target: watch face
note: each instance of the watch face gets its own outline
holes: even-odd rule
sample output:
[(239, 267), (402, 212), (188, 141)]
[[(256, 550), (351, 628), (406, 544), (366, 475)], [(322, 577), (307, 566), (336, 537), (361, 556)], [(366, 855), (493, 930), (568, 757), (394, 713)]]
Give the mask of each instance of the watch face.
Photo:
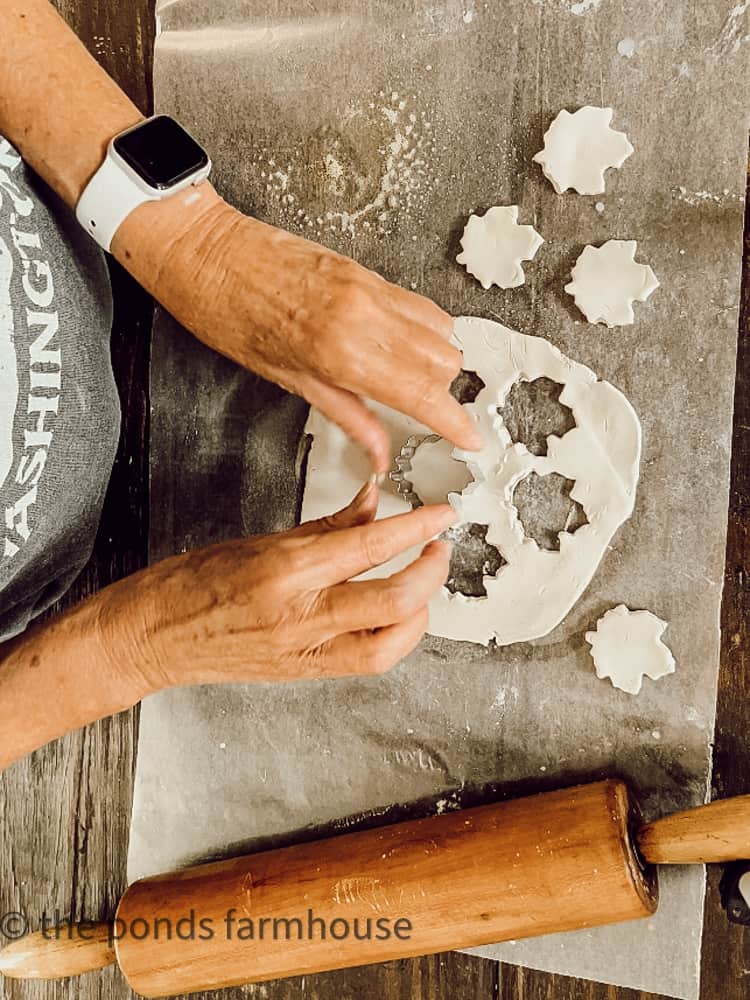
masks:
[(168, 116), (162, 115), (149, 120), (114, 140), (114, 148), (123, 160), (152, 188), (169, 189), (209, 164), (208, 156), (198, 143), (174, 120)]

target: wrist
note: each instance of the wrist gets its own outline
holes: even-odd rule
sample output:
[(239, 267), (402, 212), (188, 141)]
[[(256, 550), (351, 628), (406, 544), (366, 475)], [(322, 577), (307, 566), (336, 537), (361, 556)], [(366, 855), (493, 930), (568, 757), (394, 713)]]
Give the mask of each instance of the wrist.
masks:
[(138, 207), (121, 225), (112, 243), (112, 254), (148, 292), (182, 323), (194, 330), (196, 313), (202, 300), (201, 289), (207, 287), (207, 270), (215, 270), (212, 263), (217, 248), (222, 246), (228, 233), (238, 220), (246, 218), (221, 198), (208, 180), (158, 202), (148, 202)]
[(167, 676), (165, 659), (161, 654), (159, 640), (163, 617), (163, 588), (156, 568), (147, 568), (105, 588), (96, 597), (96, 641), (103, 660), (107, 664), (106, 673), (113, 683), (121, 685), (122, 697), (134, 703), (173, 685)]
[(0, 770), (46, 743), (96, 720), (129, 709), (150, 692), (141, 677), (128, 670), (126, 662), (115, 653), (109, 633), (102, 628), (103, 605), (100, 594), (51, 621), (33, 625), (27, 632), (3, 645), (0, 654), (0, 703), (3, 709), (3, 724), (0, 728)]
[(162, 290), (165, 278), (172, 277), (171, 270), (177, 270), (176, 279), (181, 280), (181, 259), (198, 245), (203, 235), (223, 220), (238, 213), (221, 198), (210, 182), (206, 180), (160, 201), (147, 202), (141, 205), (124, 220), (112, 242), (112, 253), (130, 273), (154, 294)]

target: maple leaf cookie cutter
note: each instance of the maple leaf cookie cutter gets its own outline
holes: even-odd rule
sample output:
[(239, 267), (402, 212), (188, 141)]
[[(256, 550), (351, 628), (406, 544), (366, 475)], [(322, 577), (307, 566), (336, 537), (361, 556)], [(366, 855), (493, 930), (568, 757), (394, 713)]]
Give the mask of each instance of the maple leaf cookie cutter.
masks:
[(394, 467), (389, 473), (389, 478), (396, 488), (398, 494), (411, 504), (413, 510), (425, 505), (415, 490), (413, 483), (409, 477), (412, 473), (412, 459), (419, 448), (425, 443), (436, 444), (442, 439), (438, 434), (417, 434), (410, 436), (401, 448), (394, 460)]

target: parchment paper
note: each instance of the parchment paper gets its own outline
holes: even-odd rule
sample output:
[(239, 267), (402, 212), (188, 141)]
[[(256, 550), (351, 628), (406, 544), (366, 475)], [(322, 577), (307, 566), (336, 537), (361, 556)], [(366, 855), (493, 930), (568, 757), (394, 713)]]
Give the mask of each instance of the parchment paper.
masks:
[[(561, 626), (541, 642), (496, 650), (427, 638), (417, 653), (388, 677), (340, 682), (173, 691), (144, 703), (129, 865), (132, 878), (222, 854), (615, 774), (626, 775), (642, 795), (646, 817), (702, 802), (707, 795), (717, 676), (747, 139), (748, 5), (636, 0), (508, 0), (504, 3), (322, 0), (309, 6), (288, 0), (162, 0), (156, 71), (157, 109), (177, 114), (213, 152), (219, 189), (242, 209), (326, 243), (433, 297), (451, 313), (492, 316), (523, 332), (542, 335), (625, 391), (643, 421), (645, 444), (638, 503), (585, 595)], [(204, 350), (163, 315), (156, 325), (153, 360), (152, 557), (230, 536), (285, 527), (298, 513), (297, 447), (307, 407)], [(663, 872), (660, 915), (648, 922), (480, 950), (503, 960), (685, 998), (697, 997), (704, 873), (686, 869)], [(600, 198), (556, 195), (530, 160), (557, 111), (589, 103), (610, 105), (637, 150)], [(562, 290), (581, 247), (612, 237), (638, 239), (639, 258), (652, 264), (662, 285), (631, 326), (614, 330), (586, 325)], [(606, 609), (620, 602), (652, 611), (670, 623), (667, 636), (678, 671), (631, 698), (596, 679), (582, 635)], [(519, 290), (485, 292), (453, 262), (467, 214), (497, 204), (516, 204), (547, 240)]]

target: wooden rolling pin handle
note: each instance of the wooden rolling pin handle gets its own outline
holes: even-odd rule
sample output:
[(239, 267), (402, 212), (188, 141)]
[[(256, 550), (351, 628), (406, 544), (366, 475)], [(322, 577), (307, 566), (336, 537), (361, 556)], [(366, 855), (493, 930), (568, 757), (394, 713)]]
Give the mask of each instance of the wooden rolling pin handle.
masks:
[(75, 976), (105, 968), (115, 963), (116, 959), (112, 938), (112, 927), (104, 922), (95, 924), (61, 925), (46, 932), (40, 931), (23, 937), (0, 950), (0, 975), (10, 979), (39, 979), (44, 980), (59, 979)]
[(638, 848), (644, 859), (653, 864), (679, 864), (722, 863), (737, 860), (750, 859), (750, 794), (720, 801), (701, 807), (671, 815), (642, 827), (637, 835)]

